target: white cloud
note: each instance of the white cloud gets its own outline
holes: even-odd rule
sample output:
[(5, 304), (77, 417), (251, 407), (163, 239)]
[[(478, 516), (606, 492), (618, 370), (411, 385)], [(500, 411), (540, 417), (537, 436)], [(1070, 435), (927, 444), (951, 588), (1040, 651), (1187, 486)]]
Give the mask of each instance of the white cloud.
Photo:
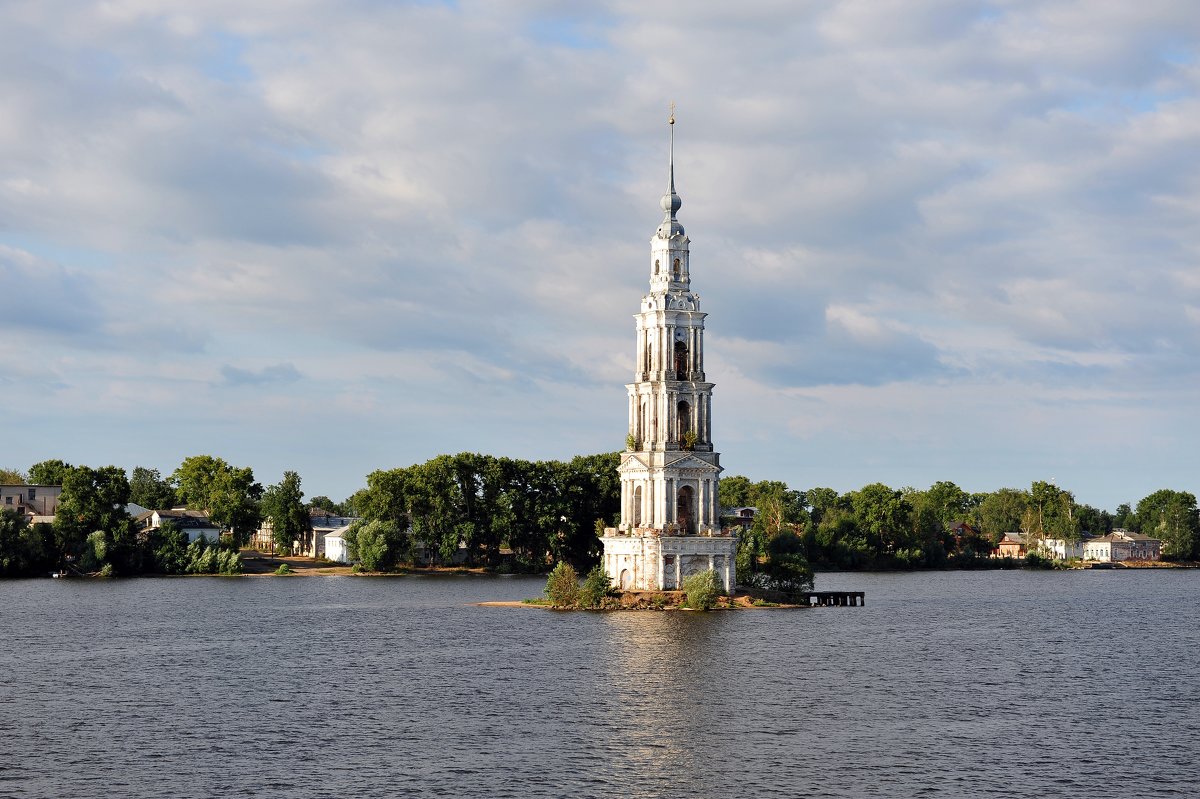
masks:
[[(9, 444), (30, 463), (92, 436), (74, 461), (128, 459), (170, 470), (180, 454), (226, 441), (240, 461), (300, 470), (317, 493), (349, 493), (367, 470), (462, 447), (545, 457), (619, 445), (633, 326), (664, 176), (666, 101), (678, 100), (677, 178), (693, 248), (693, 277), (710, 317), (710, 375), (717, 381), (729, 469), (804, 483), (824, 463), (843, 472), (847, 489), (877, 479), (916, 484), (932, 459), (985, 480), (1028, 481), (1063, 448), (1088, 453), (1055, 475), (1101, 504), (1134, 499), (1088, 462), (1129, 459), (1164, 485), (1178, 480), (1168, 465), (1199, 442), (1180, 393), (1199, 378), (1200, 166), (1193, 157), (1200, 134), (1200, 17), (1183, 1), (1019, 0), (966, 4), (944, 0), (639, 4), (614, 1), (582, 11), (545, 2), (428, 4), (204, 3), (116, 0), (92, 6), (55, 2), (4, 6), (0, 18), (10, 44), (0, 59), (0, 326), (19, 347), (37, 346), (43, 368), (32, 373), (8, 352), (0, 410), (54, 423), (59, 442), (30, 434)], [(292, 449), (297, 426), (336, 438), (338, 451)], [(338, 433), (343, 423), (377, 428), (368, 445)], [(904, 436), (882, 435), (881, 419), (903, 425)]]

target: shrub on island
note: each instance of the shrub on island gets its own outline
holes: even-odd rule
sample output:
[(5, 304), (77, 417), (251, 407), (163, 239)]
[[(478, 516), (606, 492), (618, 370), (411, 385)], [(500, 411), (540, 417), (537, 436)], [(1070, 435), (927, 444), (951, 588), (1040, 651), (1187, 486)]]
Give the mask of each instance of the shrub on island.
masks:
[(588, 609), (598, 609), (603, 607), (607, 598), (611, 595), (611, 580), (602, 565), (597, 565), (590, 570), (584, 581), (579, 593), (579, 606)]
[(709, 569), (684, 579), (682, 588), (685, 594), (684, 607), (696, 610), (710, 610), (717, 604), (717, 600), (722, 592), (715, 570)]
[(559, 562), (551, 572), (548, 578), (544, 592), (554, 608), (574, 608), (578, 606), (580, 598), (580, 588), (577, 573), (569, 563)]

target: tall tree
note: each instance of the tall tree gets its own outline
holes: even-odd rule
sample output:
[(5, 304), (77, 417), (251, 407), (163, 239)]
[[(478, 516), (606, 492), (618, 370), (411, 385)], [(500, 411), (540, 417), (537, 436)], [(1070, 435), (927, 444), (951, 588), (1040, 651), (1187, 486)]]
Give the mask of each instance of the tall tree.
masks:
[(937, 481), (924, 494), (927, 505), (935, 514), (944, 527), (949, 527), (958, 522), (968, 521), (971, 507), (973, 506), (972, 497), (951, 481)]
[(262, 486), (254, 480), (253, 471), (248, 467), (233, 467), (220, 458), (203, 455), (186, 458), (170, 479), (177, 487), (177, 497), (191, 509), (205, 511), (213, 522), (230, 530), (237, 546), (244, 546), (261, 522), (261, 512), (258, 504), (263, 492)]
[(71, 465), (57, 459), (40, 462), (30, 467), (28, 475), (29, 484), (36, 485), (64, 485), (65, 478), (72, 468)]
[(747, 477), (740, 475), (731, 475), (720, 480), (718, 486), (719, 505), (723, 509), (752, 506), (752, 483)]
[(867, 542), (877, 554), (894, 554), (903, 549), (909, 548), (911, 537), (909, 533), (911, 507), (900, 492), (880, 483), (866, 485), (861, 489), (848, 495), (858, 527), (866, 536)]
[(130, 478), (130, 501), (148, 509), (160, 510), (172, 508), (175, 503), (175, 491), (168, 480), (162, 477), (158, 470), (138, 466), (133, 469)]
[(1200, 516), (1195, 495), (1189, 492), (1162, 489), (1143, 498), (1137, 505), (1136, 516), (1141, 533), (1163, 540), (1163, 556), (1173, 560), (1200, 559)]
[(129, 484), (123, 469), (112, 465), (97, 469), (82, 466), (70, 468), (65, 474), (53, 527), (60, 555), (77, 557), (82, 567), (89, 570), (108, 567), (116, 574), (134, 573), (141, 569), (132, 520), (124, 510), (129, 498)]
[(1137, 518), (1129, 503), (1121, 503), (1117, 508), (1113, 520), (1113, 528), (1127, 529), (1133, 531), (1139, 531)]
[(1024, 490), (1013, 488), (1002, 488), (988, 494), (979, 504), (978, 511), (982, 529), (995, 545), (1005, 533), (1014, 532), (1020, 529), (1022, 521), (1029, 506), (1029, 496)]
[(9, 485), (19, 485), (26, 484), (27, 478), (25, 474), (19, 470), (8, 468), (0, 468), (0, 484)]
[(349, 515), (344, 512), (342, 504), (334, 501), (329, 497), (322, 495), (318, 495), (309, 499), (308, 506), (311, 509), (321, 509), (338, 516)]
[(262, 509), (265, 516), (271, 521), (273, 538), (277, 552), (290, 554), (295, 544), (311, 529), (308, 511), (303, 502), (303, 494), (300, 477), (295, 471), (285, 471), (281, 482), (266, 489), (262, 499)]
[(1022, 530), (1036, 542), (1048, 538), (1076, 541), (1081, 537), (1080, 525), (1075, 513), (1076, 504), (1072, 493), (1047, 481), (1034, 481), (1029, 492), (1030, 503), (1022, 522)]
[(810, 508), (810, 516), (813, 525), (819, 525), (822, 521), (826, 512), (838, 506), (840, 499), (838, 492), (831, 488), (825, 487), (815, 487), (805, 492), (805, 496)]

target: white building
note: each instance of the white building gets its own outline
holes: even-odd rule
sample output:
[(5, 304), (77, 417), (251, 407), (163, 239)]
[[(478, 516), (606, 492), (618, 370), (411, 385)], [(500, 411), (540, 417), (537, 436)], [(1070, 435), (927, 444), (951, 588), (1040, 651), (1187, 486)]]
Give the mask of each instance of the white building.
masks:
[(56, 513), (57, 506), (62, 490), (61, 485), (2, 484), (0, 488), (0, 509), (6, 509), (27, 516), (53, 517)]
[(339, 563), (351, 563), (348, 546), (345, 535), (349, 528), (348, 524), (324, 534), (324, 555), (328, 560)]
[(635, 381), (628, 385), (628, 445), (619, 467), (622, 495), (620, 526), (605, 530), (603, 563), (615, 586), (623, 590), (678, 589), (684, 577), (714, 568), (727, 592), (734, 589), (737, 538), (721, 531), (718, 500), (719, 456), (711, 441), (711, 395), (714, 384), (706, 381), (704, 366), (704, 319), (699, 296), (690, 290), (689, 241), (676, 215), (682, 203), (673, 186), (673, 116), (667, 188), (660, 205), (666, 215), (651, 240), (649, 293), (643, 297), (636, 321)]
[(1039, 543), (1042, 554), (1049, 558), (1058, 560), (1079, 559), (1084, 558), (1084, 542), (1052, 538), (1046, 538)]
[(1161, 556), (1161, 541), (1145, 535), (1118, 528), (1108, 535), (1085, 541), (1083, 558), (1090, 561), (1103, 562), (1119, 562), (1128, 560), (1139, 561), (1158, 561)]
[(202, 536), (211, 541), (216, 541), (221, 537), (222, 529), (210, 520), (207, 514), (202, 511), (189, 510), (184, 508), (176, 508), (169, 510), (151, 510), (143, 512), (136, 517), (136, 522), (141, 535), (147, 535), (160, 528), (164, 521), (170, 521), (186, 536), (189, 544)]

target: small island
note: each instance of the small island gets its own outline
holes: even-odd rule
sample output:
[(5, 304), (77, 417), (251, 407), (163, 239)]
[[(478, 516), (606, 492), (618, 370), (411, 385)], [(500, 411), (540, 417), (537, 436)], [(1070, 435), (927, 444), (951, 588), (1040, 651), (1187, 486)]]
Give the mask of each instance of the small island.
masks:
[(712, 569), (688, 576), (679, 590), (615, 590), (602, 565), (591, 570), (581, 584), (574, 567), (561, 561), (549, 575), (543, 596), (516, 602), (483, 602), (478, 604), (488, 607), (537, 607), (556, 610), (624, 611), (639, 610), (694, 610), (698, 611), (758, 608), (803, 608), (817, 606), (861, 606), (865, 604), (865, 592), (846, 591), (812, 592), (812, 572), (805, 570), (799, 574), (792, 570), (774, 581), (759, 580), (761, 587), (735, 592), (724, 592), (719, 575)]

